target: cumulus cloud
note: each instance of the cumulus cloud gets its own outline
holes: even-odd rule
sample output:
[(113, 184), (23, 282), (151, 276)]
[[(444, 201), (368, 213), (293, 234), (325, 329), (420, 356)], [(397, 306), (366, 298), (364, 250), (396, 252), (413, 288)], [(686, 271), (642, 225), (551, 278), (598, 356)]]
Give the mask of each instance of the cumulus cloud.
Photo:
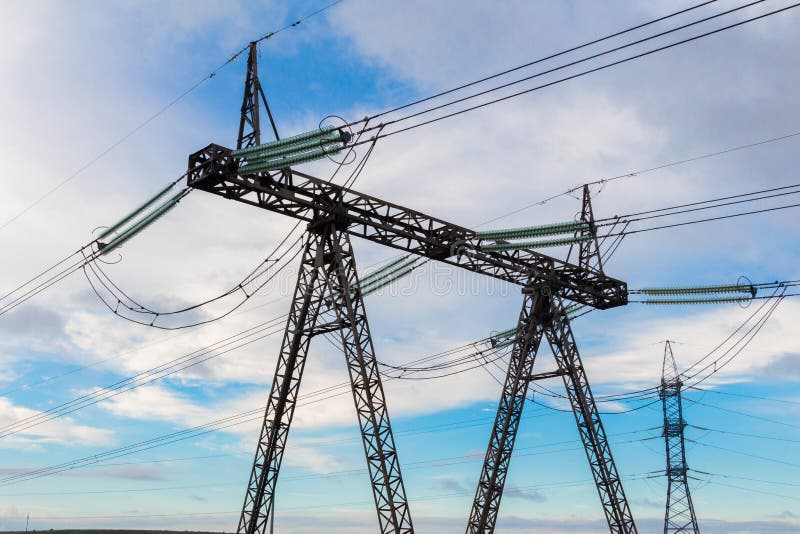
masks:
[(43, 412), (16, 405), (8, 398), (0, 397), (0, 426), (14, 432), (0, 441), (0, 447), (7, 448), (18, 448), (27, 449), (32, 447), (50, 444), (66, 445), (71, 447), (108, 445), (114, 442), (114, 431), (107, 429), (78, 423), (73, 417), (63, 417), (32, 426), (16, 423), (24, 419), (36, 418), (37, 423)]
[[(684, 48), (380, 142), (357, 188), (465, 225), (475, 225), (589, 179), (612, 176), (795, 130), (799, 111), (787, 100), (799, 83), (795, 58), (797, 15), (789, 14)], [(15, 213), (216, 66), (249, 35), (262, 35), (264, 20), (276, 21), (294, 10), (285, 5), (192, 3), (63, 6), (56, 3), (13, 5), (0, 22), (6, 40), (0, 63), (12, 75), (0, 91), (5, 103), (0, 142), (14, 149), (5, 154), (6, 176), (25, 176), (4, 182), (2, 214)], [(267, 64), (319, 39), (357, 65), (340, 70), (344, 77), (376, 77), (374, 92), (329, 80), (348, 94), (344, 102), (290, 102), (279, 125), (288, 132), (311, 127), (334, 106), (346, 116), (358, 116), (522, 62), (675, 9), (671, 2), (621, 4), (612, 13), (600, 4), (417, 2), (398, 7), (389, 3), (348, 1), (300, 30), (264, 49)], [(238, 118), (242, 65), (239, 61), (132, 138), (0, 234), (3, 251), (26, 251), (4, 265), (3, 287), (9, 287), (91, 238), (90, 229), (112, 222), (181, 171), (187, 154), (213, 140), (231, 143)], [(167, 307), (200, 301), (233, 285), (278, 242), (294, 221), (197, 192), (156, 226), (125, 246), (121, 263), (107, 270), (126, 291), (149, 304)], [(137, 373), (286, 312), (295, 268), (286, 279), (251, 304), (282, 300), (186, 333), (159, 332), (120, 321), (91, 296), (80, 277), (72, 277), (0, 321), (4, 345), (0, 379), (16, 377), (28, 355), (28, 339), (60, 338), (77, 350), (60, 351), (59, 363), (103, 362), (92, 368), (107, 373), (82, 391)], [(606, 270), (634, 285), (731, 281), (744, 272), (756, 279), (790, 278), (796, 271), (796, 227), (790, 214), (780, 213), (739, 225), (718, 224), (628, 238)], [(644, 312), (631, 308), (591, 314), (574, 325), (595, 392), (654, 385), (660, 371), (660, 339), (679, 339), (678, 364), (688, 365), (737, 326), (748, 312), (737, 309)], [(264, 405), (282, 335), (275, 335), (186, 370), (167, 381), (115, 397), (99, 407), (125, 423), (156, 421), (184, 427)], [(439, 292), (424, 279), (409, 294), (372, 296), (367, 303), (379, 358), (394, 365), (462, 344), (515, 324), (520, 299), (517, 287), (500, 296), (482, 285), (470, 296)], [(606, 216), (784, 183), (795, 169), (796, 149), (788, 141), (607, 184), (595, 200), (596, 213)], [(387, 380), (384, 387), (393, 419), (497, 401), (499, 386), (481, 369), (433, 382)], [(787, 300), (753, 344), (720, 375), (726, 380), (796, 378), (794, 328), (800, 309)], [(297, 407), (295, 426), (302, 431), (356, 428), (351, 396), (344, 395)], [(316, 339), (301, 392), (306, 393), (348, 380), (341, 353)], [(99, 444), (113, 439), (107, 432), (64, 419), (23, 438), (39, 443)], [(372, 513), (316, 516), (286, 515), (287, 524), (300, 531), (374, 531)], [(567, 197), (496, 222), (492, 226), (518, 226), (572, 219), (579, 203)], [(583, 532), (602, 530), (601, 521), (566, 518), (550, 522), (508, 517), (502, 527), (510, 531)], [(300, 447), (286, 459), (312, 472), (349, 467), (347, 459), (306, 453)], [(303, 95), (305, 79), (268, 68), (271, 95)], [(226, 431), (235, 448), (251, 452), (258, 420)], [(708, 525), (720, 532), (788, 532), (793, 527), (780, 523), (741, 525)], [(355, 242), (362, 267), (392, 254), (387, 249)], [(422, 517), (430, 532), (450, 532), (463, 527), (461, 519)], [(37, 412), (5, 399), (0, 412), (23, 417)], [(543, 354), (536, 369), (547, 370), (551, 361)], [(140, 518), (130, 524), (164, 527)], [(193, 524), (186, 518), (174, 520), (182, 529)], [(328, 172), (324, 163), (307, 169)]]

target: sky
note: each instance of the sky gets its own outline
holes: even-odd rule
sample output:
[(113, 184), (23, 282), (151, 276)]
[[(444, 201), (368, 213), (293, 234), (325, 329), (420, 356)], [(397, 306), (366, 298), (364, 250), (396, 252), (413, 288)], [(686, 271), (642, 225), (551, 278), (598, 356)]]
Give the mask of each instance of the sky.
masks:
[[(92, 240), (96, 228), (109, 225), (184, 172), (188, 155), (209, 144), (236, 145), (245, 56), (225, 62), (251, 40), (288, 25), (258, 48), (261, 80), (282, 137), (315, 129), (329, 115), (351, 121), (513, 67), (692, 5), (687, 2), (343, 1), (293, 27), (290, 23), (327, 5), (323, 2), (6, 2), (2, 20), (0, 138), (5, 163), (0, 200), (1, 295)], [(169, 331), (132, 323), (112, 314), (78, 271), (0, 318), (0, 530), (103, 527), (235, 530), (298, 266), (294, 261), (231, 315), (201, 326)], [(740, 27), (378, 141), (354, 189), (475, 229), (507, 228), (573, 220), (581, 202), (569, 194), (536, 204), (585, 182), (630, 174), (592, 187), (594, 214), (602, 218), (794, 184), (798, 136), (648, 172), (650, 168), (797, 132), (800, 121), (796, 100), (800, 10), (794, 9)], [(787, 533), (800, 531), (800, 337), (800, 302), (787, 297), (742, 352), (684, 397), (691, 493), (702, 530), (711, 533)], [(386, 367), (385, 390), (414, 522), (419, 532), (448, 533), (464, 529), (500, 392), (502, 359), (447, 377), (408, 381)], [(126, 244), (103, 270), (132, 298), (154, 309), (173, 310), (207, 300), (234, 286), (269, 255), (295, 223), (289, 218), (195, 191), (165, 217)], [(295, 415), (276, 495), (276, 532), (374, 532), (377, 525), (355, 415), (347, 388), (320, 391), (347, 381), (345, 362), (336, 344), (314, 339), (301, 391), (305, 396)], [(795, 208), (630, 235), (605, 265), (605, 272), (635, 288), (799, 279), (800, 235)], [(430, 262), (396, 285), (365, 298), (378, 360), (395, 366), (472, 343), (514, 326), (522, 299), (518, 288)], [(608, 531), (574, 422), (563, 399), (536, 390), (523, 413), (496, 532), (594, 533)], [(671, 340), (679, 368), (687, 369), (731, 335), (765, 300), (748, 306), (628, 306), (590, 313), (574, 321), (574, 332), (596, 396), (658, 386), (665, 340)], [(662, 530), (666, 489), (662, 406), (652, 398), (599, 403), (623, 484), (641, 533)], [(258, 325), (259, 333), (184, 370), (112, 396), (112, 385)], [(725, 0), (518, 73), (519, 77), (741, 5)], [(679, 34), (685, 37), (791, 5), (782, 0), (769, 0)], [(241, 301), (239, 293), (159, 324), (178, 326), (217, 317)], [(792, 203), (773, 200), (633, 224), (634, 229)], [(360, 272), (395, 258), (396, 252), (354, 238)], [(42, 423), (42, 413), (100, 390), (105, 399)], [(518, 85), (527, 88), (626, 56), (622, 51)], [(324, 159), (298, 168), (327, 179), (338, 165)], [(21, 481), (14, 476), (63, 464), (69, 469)], [(552, 370), (555, 361), (545, 348), (535, 362), (537, 371)], [(634, 49), (638, 52), (679, 39), (668, 35)], [(541, 384), (559, 395), (564, 385), (556, 380)]]

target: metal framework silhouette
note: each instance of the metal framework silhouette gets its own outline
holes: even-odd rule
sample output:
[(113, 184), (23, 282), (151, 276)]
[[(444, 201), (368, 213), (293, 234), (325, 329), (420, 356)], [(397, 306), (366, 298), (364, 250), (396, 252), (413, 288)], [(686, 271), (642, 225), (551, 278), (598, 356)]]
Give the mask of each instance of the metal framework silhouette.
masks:
[(662, 370), (660, 393), (663, 408), (664, 422), (663, 432), (666, 448), (666, 472), (668, 483), (664, 528), (664, 534), (688, 533), (693, 534), (700, 533), (688, 484), (687, 473), (688, 469), (684, 444), (684, 431), (686, 423), (683, 417), (681, 393), (682, 383), (673, 354), (670, 340), (666, 342)]
[[(524, 401), (531, 381), (534, 358), (544, 337), (555, 353), (558, 370), (545, 375), (563, 378), (611, 533), (636, 533), (636, 529), (562, 302), (566, 300), (601, 309), (627, 304), (627, 285), (603, 274), (587, 188), (581, 217), (593, 235), (589, 246), (580, 245), (577, 263), (557, 259), (529, 249), (494, 250), (474, 231), (286, 167), (275, 172), (239, 173), (241, 161), (227, 148), (213, 143), (189, 156), (187, 184), (191, 187), (307, 222), (306, 244), (237, 532), (245, 534), (265, 533), (272, 511), (275, 488), (312, 338), (318, 334), (339, 332), (350, 377), (381, 533), (412, 533), (413, 527), (388, 413), (349, 237), (353, 236), (522, 286), (523, 304), (508, 372), (468, 525), (467, 532), (493, 533)], [(237, 147), (257, 146), (261, 140), (258, 119), (259, 95), (266, 103), (256, 69), (256, 43), (250, 49)]]

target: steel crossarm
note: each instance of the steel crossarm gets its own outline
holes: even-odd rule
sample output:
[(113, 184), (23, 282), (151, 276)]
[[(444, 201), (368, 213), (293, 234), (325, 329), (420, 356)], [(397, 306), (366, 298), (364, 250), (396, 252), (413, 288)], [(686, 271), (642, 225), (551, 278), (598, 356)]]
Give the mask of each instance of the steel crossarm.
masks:
[(533, 365), (543, 334), (542, 327), (537, 317), (537, 308), (544, 304), (540, 295), (525, 294), (524, 300), (513, 345), (510, 361), (497, 412), (467, 527), (466, 534), (489, 533), (494, 531), (509, 465), (532, 374)]
[(573, 334), (569, 320), (565, 313), (554, 313), (552, 318), (544, 328), (544, 332), (560, 370), (564, 371), (562, 377), (588, 460), (608, 523), (610, 532), (614, 534), (632, 534), (637, 532), (633, 518), (599, 413), (590, 388), (589, 383)]
[(298, 171), (287, 171), (273, 174), (239, 175), (239, 163), (228, 148), (212, 144), (190, 156), (187, 184), (191, 187), (203, 190), (234, 200), (310, 222), (323, 216), (335, 221), (346, 233), (397, 249), (423, 256), (512, 283), (525, 286), (532, 282), (548, 284), (562, 298), (600, 309), (627, 304), (627, 288), (624, 282), (605, 276), (601, 271), (570, 263), (530, 250), (493, 251), (486, 248), (489, 243), (472, 230), (341, 186)]

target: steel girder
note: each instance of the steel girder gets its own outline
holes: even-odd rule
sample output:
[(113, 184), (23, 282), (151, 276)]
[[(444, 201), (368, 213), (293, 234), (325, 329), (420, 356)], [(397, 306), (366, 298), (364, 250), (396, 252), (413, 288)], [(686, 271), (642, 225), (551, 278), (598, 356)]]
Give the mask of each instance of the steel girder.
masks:
[(474, 231), (297, 171), (286, 170), (273, 174), (265, 173), (243, 176), (238, 173), (238, 162), (227, 148), (213, 144), (189, 156), (188, 186), (309, 222), (325, 216), (337, 222), (344, 232), (384, 245), (423, 256), (522, 286), (533, 283), (549, 285), (562, 298), (600, 309), (627, 304), (627, 287), (624, 282), (608, 277), (600, 270), (570, 263), (530, 250), (491, 251), (481, 249), (484, 242)]
[[(413, 528), (376, 359), (363, 302), (360, 291), (350, 289), (357, 286), (356, 266), (348, 236), (326, 220), (310, 228), (298, 275), (298, 279), (274, 376), (238, 528), (240, 534), (264, 534), (272, 508), (274, 493), (311, 340), (317, 334), (340, 330), (349, 373), (374, 495), (381, 533), (412, 534)], [(326, 313), (335, 315), (335, 320), (318, 326), (318, 318)]]
[(525, 400), (531, 380), (537, 378), (532, 372), (537, 351), (544, 334), (552, 350), (559, 370), (549, 374), (562, 377), (611, 533), (616, 534), (633, 534), (637, 532), (621, 482), (572, 332), (570, 324), (560, 305), (554, 298), (549, 288), (545, 286), (526, 291), (508, 371), (466, 532), (470, 534), (488, 534), (494, 531), (506, 476)]
[(526, 399), (534, 362), (543, 334), (542, 326), (536, 318), (536, 308), (543, 304), (542, 299), (537, 296), (527, 294), (524, 298), (507, 373), (490, 439), (475, 496), (467, 527), (467, 534), (493, 533), (498, 514), (500, 502), (519, 424)]
[(590, 388), (588, 378), (584, 369), (568, 318), (563, 314), (557, 312), (544, 332), (553, 352), (559, 369), (565, 371), (562, 377), (581, 438), (609, 527), (611, 534), (636, 534), (637, 530), (633, 518), (599, 413)]
[(664, 527), (664, 534), (674, 534), (683, 533), (693, 534), (700, 533), (688, 484), (687, 475), (688, 468), (686, 460), (684, 442), (684, 430), (686, 423), (682, 415), (681, 382), (669, 340), (665, 346), (665, 351), (660, 392), (664, 417), (664, 434), (666, 449), (666, 470), (668, 485)]
[(329, 277), (331, 295), (338, 296), (338, 303), (333, 306), (338, 320), (344, 325), (340, 330), (341, 337), (351, 382), (353, 397), (359, 421), (381, 533), (413, 534), (413, 528), (387, 408), (378, 365), (360, 289), (350, 290), (359, 287), (354, 256), (348, 234), (333, 229), (331, 242), (336, 270)]

